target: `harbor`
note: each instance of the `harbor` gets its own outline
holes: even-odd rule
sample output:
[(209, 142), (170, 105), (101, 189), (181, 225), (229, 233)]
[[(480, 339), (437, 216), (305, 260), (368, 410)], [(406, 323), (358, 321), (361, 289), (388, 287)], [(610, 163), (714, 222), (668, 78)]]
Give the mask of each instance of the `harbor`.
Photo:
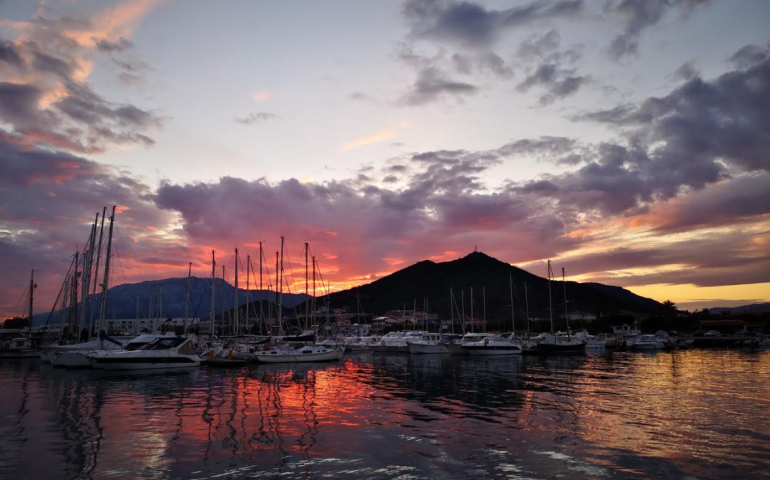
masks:
[(554, 478), (761, 478), (770, 475), (767, 433), (770, 429), (770, 351), (697, 349), (667, 352), (622, 352), (550, 357), (532, 356), (477, 357), (473, 356), (349, 353), (338, 362), (270, 365), (252, 364), (237, 370), (203, 366), (173, 373), (153, 373), (56, 369), (37, 360), (1, 361), (0, 366), (2, 431), (0, 437), (0, 478), (353, 478)]

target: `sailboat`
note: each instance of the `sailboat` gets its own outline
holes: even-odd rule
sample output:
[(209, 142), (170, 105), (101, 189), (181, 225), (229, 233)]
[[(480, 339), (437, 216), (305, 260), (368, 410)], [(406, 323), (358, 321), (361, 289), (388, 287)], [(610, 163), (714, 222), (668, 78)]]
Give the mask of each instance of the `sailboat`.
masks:
[[(553, 273), (550, 260), (549, 259), (547, 264), (548, 274), (549, 308), (551, 324), (551, 333), (542, 333), (537, 337), (537, 343), (530, 351), (537, 354), (554, 355), (579, 355), (585, 353), (586, 345), (586, 341), (569, 334), (558, 332), (554, 335), (553, 314), (551, 296), (551, 284)], [(567, 320), (566, 282), (564, 278), (564, 271), (562, 268), (564, 288), (565, 316)]]

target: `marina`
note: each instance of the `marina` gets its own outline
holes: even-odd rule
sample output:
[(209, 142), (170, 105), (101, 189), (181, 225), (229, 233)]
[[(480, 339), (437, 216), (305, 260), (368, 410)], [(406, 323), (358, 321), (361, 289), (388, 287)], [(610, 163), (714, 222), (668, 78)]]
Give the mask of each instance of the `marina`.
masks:
[(204, 367), (161, 373), (55, 369), (37, 360), (0, 361), (2, 434), (0, 438), (0, 478), (140, 478), (513, 478), (549, 479), (555, 476), (578, 479), (671, 478), (724, 479), (764, 478), (770, 475), (770, 417), (770, 351), (696, 349), (683, 351), (589, 353), (583, 356), (473, 356), (352, 353), (333, 363), (253, 364), (238, 370)]

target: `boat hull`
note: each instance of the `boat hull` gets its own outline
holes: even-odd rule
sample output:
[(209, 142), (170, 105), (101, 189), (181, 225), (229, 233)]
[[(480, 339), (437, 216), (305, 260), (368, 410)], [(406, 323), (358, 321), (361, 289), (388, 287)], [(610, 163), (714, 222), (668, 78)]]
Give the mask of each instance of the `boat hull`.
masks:
[(337, 361), (342, 357), (344, 350), (341, 349), (337, 350), (332, 350), (327, 352), (302, 354), (302, 355), (275, 353), (269, 351), (256, 353), (254, 357), (259, 363), (286, 363), (309, 362), (316, 362)]
[(446, 354), (450, 353), (449, 349), (446, 344), (428, 344), (412, 343), (409, 347), (410, 353), (415, 354)]
[(92, 365), (84, 352), (61, 352), (54, 354), (51, 363), (54, 367), (69, 368), (92, 368)]
[(201, 364), (200, 359), (197, 355), (165, 357), (158, 356), (154, 357), (135, 357), (112, 355), (114, 356), (94, 357), (87, 357), (94, 368), (109, 370), (130, 370), (175, 369), (197, 367)]
[(467, 354), (473, 356), (487, 356), (520, 355), (522, 352), (522, 348), (516, 345), (484, 346), (466, 346), (468, 345), (462, 347)]
[(36, 358), (40, 358), (40, 353), (35, 351), (30, 350), (28, 351), (14, 351), (0, 352), (0, 359), (21, 359)]

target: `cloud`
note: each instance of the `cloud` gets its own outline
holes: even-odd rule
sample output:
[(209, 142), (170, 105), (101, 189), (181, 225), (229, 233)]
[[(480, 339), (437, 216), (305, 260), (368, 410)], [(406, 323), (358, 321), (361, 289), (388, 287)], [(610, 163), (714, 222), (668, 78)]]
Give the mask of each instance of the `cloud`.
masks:
[(234, 122), (246, 125), (251, 125), (263, 123), (272, 120), (278, 119), (280, 117), (275, 114), (267, 112), (259, 112), (255, 113), (251, 113), (245, 117), (238, 117), (234, 118)]
[(414, 106), (433, 102), (443, 98), (453, 97), (462, 98), (463, 96), (472, 95), (478, 91), (478, 87), (468, 83), (456, 81), (451, 79), (442, 71), (435, 67), (427, 67), (418, 72), (416, 80), (404, 97), (403, 100), (406, 104)]
[(749, 45), (744, 46), (732, 55), (729, 60), (736, 68), (741, 69), (749, 68), (766, 60), (770, 54), (770, 44), (765, 46)]
[[(0, 69), (0, 111), (11, 133), (26, 144), (68, 150), (78, 153), (99, 153), (114, 145), (138, 144), (148, 146), (154, 143), (146, 132), (161, 126), (162, 120), (156, 113), (130, 104), (112, 102), (93, 91), (87, 82), (91, 69), (93, 55), (98, 51), (118, 52), (130, 46), (129, 35), (139, 20), (159, 2), (143, 0), (134, 0), (100, 11), (91, 18), (74, 18), (63, 16), (52, 18), (39, 17), (27, 22), (16, 22), (13, 29), (21, 31), (16, 41), (0, 41), (0, 57), (9, 68)], [(114, 57), (116, 63), (133, 70), (146, 69), (142, 61), (127, 62)], [(134, 82), (139, 79), (136, 75), (122, 79), (127, 82)]]
[(409, 126), (408, 122), (402, 122), (397, 125), (373, 134), (350, 141), (341, 144), (339, 148), (342, 151), (346, 151), (358, 148), (367, 145), (381, 142), (396, 137), (398, 134), (399, 129), (408, 127)]
[(555, 64), (546, 63), (540, 65), (535, 71), (526, 78), (516, 87), (517, 91), (524, 93), (528, 92), (531, 88), (536, 86), (544, 89), (547, 92), (539, 97), (539, 103), (542, 105), (548, 105), (558, 99), (562, 99), (575, 93), (583, 86), (587, 84), (591, 81), (591, 77), (576, 75), (576, 70), (572, 69), (561, 69)]
[(670, 10), (678, 11), (681, 17), (687, 17), (698, 8), (711, 2), (708, 0), (647, 0), (643, 1), (629, 0), (623, 0), (609, 5), (608, 9), (611, 15), (621, 20), (623, 24), (623, 33), (615, 37), (611, 43), (609, 49), (610, 57), (616, 60), (620, 60), (638, 55), (639, 43), (642, 32), (659, 23)]
[(462, 47), (477, 48), (485, 48), (495, 43), (504, 31), (541, 21), (558, 18), (573, 18), (582, 12), (583, 1), (541, 1), (503, 10), (489, 10), (477, 3), (433, 0), (408, 0), (404, 5), (402, 12), (410, 25), (412, 36), (436, 41), (442, 43), (452, 43)]

